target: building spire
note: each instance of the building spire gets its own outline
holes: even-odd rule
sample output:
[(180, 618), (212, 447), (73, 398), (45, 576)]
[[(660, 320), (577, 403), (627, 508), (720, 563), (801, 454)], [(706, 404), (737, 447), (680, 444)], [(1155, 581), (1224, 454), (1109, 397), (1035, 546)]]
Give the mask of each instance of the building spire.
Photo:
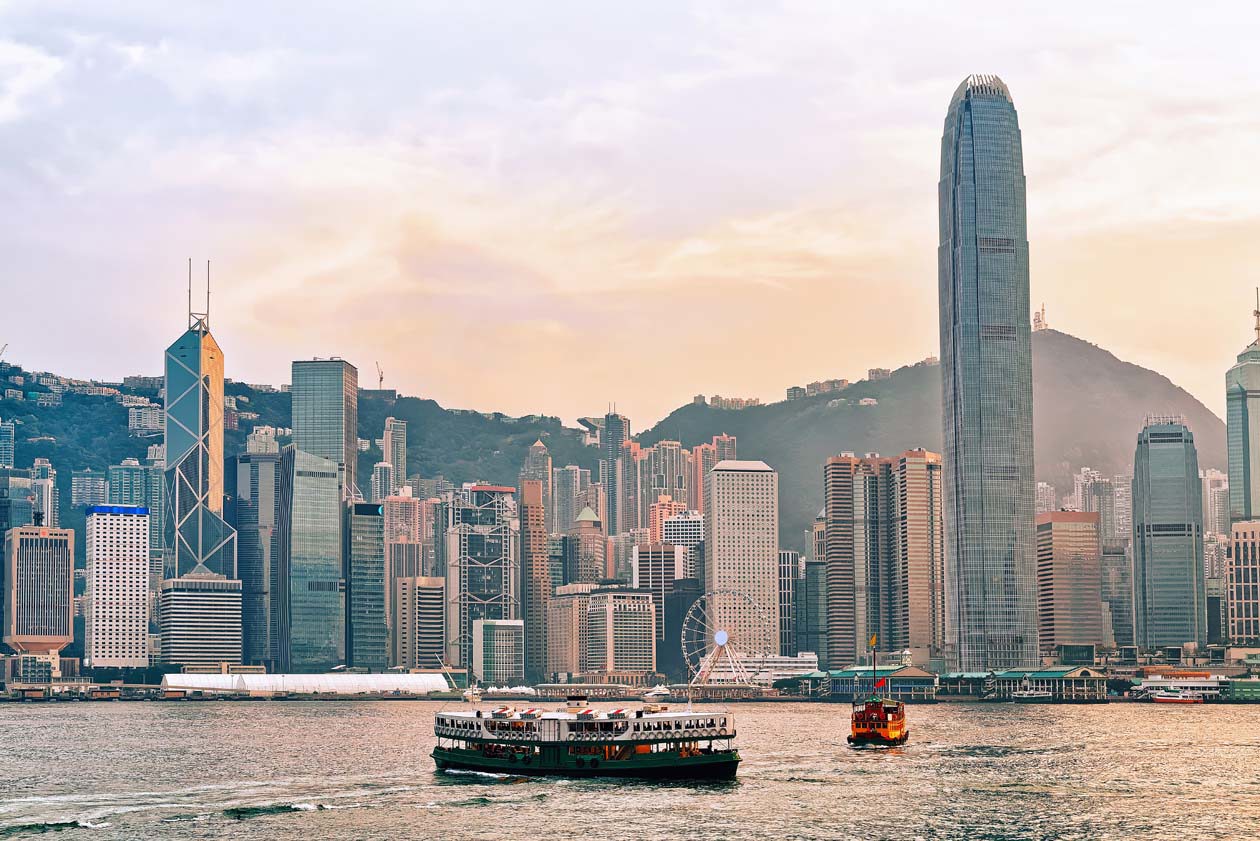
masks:
[(1255, 330), (1256, 334), (1256, 343), (1260, 345), (1260, 287), (1256, 287), (1256, 309), (1252, 311), (1256, 320)]

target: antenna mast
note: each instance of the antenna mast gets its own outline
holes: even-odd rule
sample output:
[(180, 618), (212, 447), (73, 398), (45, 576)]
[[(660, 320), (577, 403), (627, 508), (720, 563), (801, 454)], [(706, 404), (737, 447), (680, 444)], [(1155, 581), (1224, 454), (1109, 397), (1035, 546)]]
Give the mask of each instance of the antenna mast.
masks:
[(204, 317), (205, 319), (206, 328), (209, 329), (210, 295), (210, 260), (207, 258), (206, 267), (206, 305)]
[(1255, 328), (1257, 339), (1257, 343), (1260, 344), (1260, 287), (1256, 287), (1256, 308), (1253, 312), (1253, 314), (1256, 319), (1256, 324)]

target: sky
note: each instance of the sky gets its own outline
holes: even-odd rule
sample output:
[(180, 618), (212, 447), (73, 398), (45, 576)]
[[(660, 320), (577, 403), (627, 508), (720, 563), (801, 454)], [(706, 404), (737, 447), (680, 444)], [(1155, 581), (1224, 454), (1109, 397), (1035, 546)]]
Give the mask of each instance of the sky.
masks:
[(373, 385), (379, 361), (386, 386), (459, 408), (578, 417), (616, 407), (643, 429), (697, 393), (781, 399), (786, 386), (911, 363), (938, 352), (936, 254), (940, 135), (950, 95), (968, 73), (997, 73), (1010, 87), (1021, 122), (1027, 183), (1032, 298), (1053, 325), (1166, 375), (1223, 415), (1223, 373), (1253, 336), (1254, 287), (1260, 284), (1260, 6), (1245, 3), (1015, 4), (1009, 13), (936, 4), (634, 2), (268, 3), (0, 2), (0, 345), (25, 368), (110, 380), (161, 370), (162, 351), (185, 327), (187, 258), (194, 258), (198, 299), (211, 260), (211, 322), (233, 380), (287, 383), (292, 359), (343, 356)]

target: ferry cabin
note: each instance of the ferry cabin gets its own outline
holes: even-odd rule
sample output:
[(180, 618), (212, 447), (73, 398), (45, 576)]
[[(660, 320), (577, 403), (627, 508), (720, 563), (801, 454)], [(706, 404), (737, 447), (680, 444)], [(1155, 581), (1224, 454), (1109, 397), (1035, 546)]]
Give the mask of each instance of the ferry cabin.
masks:
[(545, 766), (574, 765), (596, 769), (607, 763), (668, 753), (684, 758), (726, 749), (736, 734), (733, 717), (724, 712), (652, 712), (645, 710), (596, 711), (589, 708), (573, 712), (501, 709), (485, 714), (479, 711), (442, 712), (436, 717), (435, 728), (439, 750), (469, 750), (487, 757), (503, 758), (526, 766), (535, 763)]

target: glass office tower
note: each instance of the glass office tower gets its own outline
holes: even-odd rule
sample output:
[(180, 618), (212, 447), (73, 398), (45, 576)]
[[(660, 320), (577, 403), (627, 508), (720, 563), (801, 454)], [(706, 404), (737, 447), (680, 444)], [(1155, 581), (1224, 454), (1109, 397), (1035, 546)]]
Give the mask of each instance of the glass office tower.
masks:
[(1229, 480), (1229, 516), (1231, 522), (1260, 518), (1260, 299), (1257, 300), (1257, 339), (1239, 354), (1235, 365), (1228, 370), (1226, 377), (1228, 470)]
[(1202, 646), (1206, 641), (1206, 598), (1204, 578), (1201, 489), (1194, 437), (1180, 418), (1151, 416), (1139, 435), (1135, 454), (1133, 488), (1133, 606), (1136, 644), (1144, 649), (1193, 643)]
[(943, 412), (948, 658), (964, 672), (1039, 665), (1036, 610), (1035, 493), (1033, 465), (1031, 351), (1028, 249), (1021, 133), (1009, 90), (997, 76), (972, 75), (958, 87), (949, 106), (943, 133), (939, 190), (939, 297)]
[(347, 488), (351, 493), (345, 497), (350, 499), (357, 488), (356, 468), (358, 455), (357, 408), (358, 385), (356, 368), (344, 360), (334, 358), (296, 361), (292, 362), (292, 443), (301, 451), (340, 464), (343, 472), (343, 493)]

